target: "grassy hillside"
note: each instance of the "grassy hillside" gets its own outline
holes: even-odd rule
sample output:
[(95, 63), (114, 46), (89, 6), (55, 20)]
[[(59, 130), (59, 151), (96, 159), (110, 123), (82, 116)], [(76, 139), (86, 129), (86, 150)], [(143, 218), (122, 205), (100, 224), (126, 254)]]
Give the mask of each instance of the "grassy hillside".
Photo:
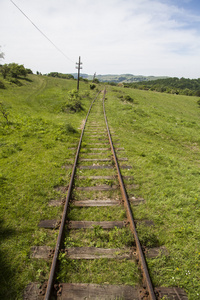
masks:
[(169, 78), (153, 80), (147, 82), (143, 82), (131, 83), (126, 84), (126, 87), (136, 88), (139, 89), (155, 91), (160, 92), (164, 92), (174, 94), (178, 94), (192, 96), (200, 96), (200, 79), (196, 79), (176, 78), (177, 77), (171, 78), (169, 76)]
[[(118, 83), (124, 82), (127, 83), (131, 83), (144, 81), (148, 81), (155, 80), (161, 78), (166, 78), (166, 75), (165, 77), (159, 76), (161, 77), (149, 76), (137, 75), (127, 74), (123, 74), (119, 75), (115, 74), (107, 74), (105, 75), (96, 75), (96, 78), (101, 82), (113, 82), (117, 84)], [(93, 80), (93, 75), (83, 74), (81, 74), (81, 77), (85, 79), (92, 80)], [(74, 78), (77, 78), (77, 73), (73, 73)]]
[[(187, 291), (190, 300), (199, 299), (200, 289), (199, 281), (200, 255), (200, 210), (199, 161), (200, 140), (199, 136), (200, 122), (200, 110), (197, 104), (197, 98), (109, 86), (107, 95), (106, 108), (109, 124), (116, 133), (121, 145), (125, 146), (125, 152), (121, 156), (127, 156), (133, 169), (123, 171), (124, 175), (134, 175), (136, 187), (133, 195), (143, 197), (147, 203), (132, 208), (135, 219), (149, 219), (154, 221), (155, 226), (151, 229), (145, 228), (139, 228), (140, 237), (143, 245), (150, 246), (166, 245), (170, 256), (162, 256), (148, 261), (155, 286), (181, 286)], [(0, 90), (0, 101), (8, 115), (9, 124), (0, 112), (0, 142), (1, 146), (0, 159), (0, 219), (1, 227), (0, 270), (0, 299), (22, 299), (23, 288), (31, 281), (39, 281), (45, 279), (49, 269), (48, 263), (35, 261), (30, 258), (30, 247), (37, 245), (54, 245), (56, 238), (56, 231), (51, 231), (51, 236), (37, 226), (40, 220), (59, 218), (62, 208), (49, 207), (48, 202), (53, 199), (58, 200), (64, 197), (60, 186), (67, 186), (69, 179), (70, 171), (62, 167), (73, 162), (74, 154), (68, 148), (77, 143), (80, 135), (80, 128), (96, 90), (91, 93), (89, 83), (81, 81), (80, 86), (82, 97), (81, 102), (84, 109), (72, 114), (68, 109), (64, 109), (70, 91), (76, 88), (76, 81), (42, 76), (29, 75), (27, 80), (21, 80), (22, 86), (6, 83), (6, 89)]]
[(126, 74), (122, 74), (120, 75), (97, 75), (96, 78), (101, 82), (107, 82), (122, 83), (120, 82), (131, 83), (135, 82), (148, 81), (155, 80), (159, 78), (164, 78), (162, 77), (148, 76), (138, 75)]
[[(30, 247), (41, 242), (54, 245), (57, 233), (53, 231), (50, 240), (44, 229), (39, 231), (38, 224), (41, 219), (50, 218), (59, 218), (62, 208), (51, 208), (47, 206), (50, 199), (59, 199), (63, 196), (57, 187), (61, 185), (67, 186), (69, 173), (61, 167), (66, 164), (66, 160), (74, 156), (67, 148), (78, 141), (80, 134), (80, 127), (91, 102), (90, 96), (81, 98), (83, 110), (77, 113), (62, 112), (61, 108), (66, 101), (68, 92), (76, 87), (75, 81), (30, 75), (27, 80), (21, 80), (22, 86), (6, 83), (6, 89), (0, 90), (0, 100), (8, 114), (9, 124), (0, 112), (0, 142), (1, 146), (0, 159), (0, 221), (1, 227), (0, 270), (0, 299), (22, 299), (22, 291), (29, 281), (36, 281), (41, 272), (41, 264), (30, 260)], [(80, 86), (82, 94), (89, 89), (87, 84), (81, 82)], [(44, 269), (50, 267), (45, 264)]]
[[(126, 153), (134, 169), (122, 172), (127, 175), (133, 175), (138, 186), (133, 195), (143, 197), (147, 203), (138, 207), (132, 207), (135, 218), (154, 220), (155, 227), (140, 233), (140, 237), (143, 245), (165, 245), (169, 252), (169, 256), (161, 256), (155, 259), (148, 259), (154, 286), (177, 286), (182, 287), (187, 291), (189, 299), (199, 299), (200, 291), (200, 217), (200, 187), (199, 182), (200, 168), (200, 139), (199, 135), (200, 127), (200, 109), (197, 104), (197, 98), (185, 96), (163, 94), (154, 92), (109, 87), (106, 104), (109, 123), (116, 132), (121, 144), (125, 145)], [(127, 93), (133, 102), (127, 101)]]

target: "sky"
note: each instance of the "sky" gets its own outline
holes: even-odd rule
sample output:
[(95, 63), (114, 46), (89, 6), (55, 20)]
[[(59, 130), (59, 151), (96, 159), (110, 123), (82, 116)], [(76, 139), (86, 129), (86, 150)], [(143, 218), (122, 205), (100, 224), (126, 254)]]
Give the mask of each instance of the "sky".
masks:
[(72, 73), (77, 72), (75, 65), (81, 55), (82, 73), (92, 74), (123, 74), (163, 76), (193, 78), (200, 78), (200, 0), (194, 0), (0, 0), (0, 52), (4, 52), (4, 59), (0, 59), (0, 64), (15, 62), (31, 69), (34, 73), (38, 71), (44, 74), (51, 72)]

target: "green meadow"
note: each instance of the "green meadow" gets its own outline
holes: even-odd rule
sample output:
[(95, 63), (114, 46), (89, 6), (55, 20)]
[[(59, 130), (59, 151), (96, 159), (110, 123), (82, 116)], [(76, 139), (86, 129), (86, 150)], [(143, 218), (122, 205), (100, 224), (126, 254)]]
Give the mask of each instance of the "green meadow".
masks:
[[(36, 280), (38, 275), (42, 272), (40, 264), (30, 259), (30, 247), (34, 245), (55, 245), (57, 231), (52, 231), (50, 237), (45, 230), (37, 228), (39, 221), (43, 219), (53, 219), (60, 218), (62, 211), (62, 207), (48, 207), (49, 200), (59, 200), (65, 197), (59, 186), (67, 186), (70, 172), (62, 168), (68, 159), (74, 159), (73, 151), (67, 149), (78, 142), (81, 130), (80, 128), (85, 117), (92, 99), (87, 84), (81, 82), (82, 110), (76, 113), (65, 112), (61, 109), (67, 100), (68, 92), (76, 88), (76, 81), (29, 75), (27, 80), (20, 80), (23, 85), (19, 86), (7, 83), (6, 89), (0, 90), (0, 100), (3, 104), (4, 109), (8, 114), (8, 122), (0, 113), (0, 143), (1, 147), (0, 158), (1, 169), (0, 174), (1, 199), (0, 220), (1, 245), (0, 252), (0, 299), (22, 299), (22, 292), (27, 283)], [(44, 268), (50, 268), (45, 263)]]
[[(81, 132), (81, 128), (92, 100), (103, 85), (96, 85), (95, 89), (91, 91), (89, 82), (80, 81), (80, 96), (72, 108), (69, 98), (76, 85), (76, 81), (29, 74), (25, 81), (21, 79), (21, 86), (5, 82), (6, 89), (0, 89), (0, 102), (2, 103), (0, 113), (0, 222), (0, 299), (22, 299), (23, 290), (28, 283), (46, 279), (50, 267), (47, 262), (38, 262), (30, 258), (30, 247), (38, 245), (55, 245), (57, 230), (47, 231), (38, 227), (38, 223), (44, 219), (60, 219), (62, 207), (48, 207), (49, 200), (64, 200), (65, 188), (69, 182), (70, 170), (63, 167), (72, 163), (74, 158), (74, 150), (69, 149), (77, 145)], [(109, 126), (115, 134), (113, 140), (118, 139), (121, 147), (125, 148), (124, 153), (119, 151), (119, 157), (127, 157), (132, 169), (122, 170), (123, 175), (133, 175), (137, 187), (134, 191), (134, 196), (145, 198), (145, 204), (132, 207), (134, 218), (152, 220), (155, 224), (150, 228), (139, 226), (138, 232), (143, 245), (150, 246), (166, 246), (168, 254), (147, 260), (154, 286), (176, 286), (184, 288), (190, 300), (200, 299), (200, 187), (199, 182), (200, 168), (200, 109), (196, 97), (166, 94), (120, 87), (107, 86), (107, 92), (105, 104)], [(71, 219), (78, 217), (75, 209), (71, 214)], [(119, 210), (118, 215), (123, 217), (123, 211)], [(133, 191), (127, 189), (128, 194), (132, 195)], [(92, 243), (101, 244), (97, 240)], [(7, 121), (3, 113), (7, 114)], [(86, 218), (80, 215), (80, 219)]]
[[(125, 148), (125, 152), (133, 168), (122, 172), (126, 175), (133, 175), (138, 188), (134, 191), (134, 195), (142, 197), (146, 200), (145, 204), (132, 208), (135, 219), (145, 219), (152, 220), (155, 226), (150, 230), (143, 231), (139, 230), (139, 234), (142, 242), (156, 240), (157, 245), (165, 245), (170, 255), (147, 260), (154, 286), (178, 286), (184, 288), (191, 300), (200, 298), (200, 215), (200, 186), (199, 182), (200, 170), (200, 138), (199, 134), (200, 126), (200, 109), (197, 103), (198, 97), (193, 97), (164, 94), (154, 92), (108, 87), (106, 107), (108, 120), (110, 125)], [(126, 101), (126, 94), (130, 95), (131, 101)]]

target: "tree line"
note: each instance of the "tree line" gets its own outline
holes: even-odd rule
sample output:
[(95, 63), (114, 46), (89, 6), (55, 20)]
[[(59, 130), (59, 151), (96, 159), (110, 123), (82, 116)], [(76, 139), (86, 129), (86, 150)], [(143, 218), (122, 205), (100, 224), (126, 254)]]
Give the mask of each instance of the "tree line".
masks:
[(168, 77), (170, 78), (163, 79), (159, 79), (150, 81), (146, 81), (134, 83), (125, 83), (124, 86), (139, 89), (146, 90), (176, 94), (192, 96), (196, 96), (200, 97), (200, 78), (196, 79), (191, 79), (172, 77)]
[(49, 72), (51, 73), (47, 74), (47, 76), (52, 77), (60, 78), (65, 79), (74, 79), (74, 76), (70, 74), (65, 74), (57, 72)]
[[(31, 69), (28, 69), (21, 65), (15, 63), (12, 63), (8, 64), (0, 65), (0, 73), (1, 73), (4, 80), (6, 79), (7, 80), (13, 83), (18, 83), (18, 80), (16, 79), (23, 77), (23, 78), (27, 76), (27, 74), (31, 74), (33, 73)], [(2, 81), (0, 81), (0, 88), (4, 88), (4, 85)]]

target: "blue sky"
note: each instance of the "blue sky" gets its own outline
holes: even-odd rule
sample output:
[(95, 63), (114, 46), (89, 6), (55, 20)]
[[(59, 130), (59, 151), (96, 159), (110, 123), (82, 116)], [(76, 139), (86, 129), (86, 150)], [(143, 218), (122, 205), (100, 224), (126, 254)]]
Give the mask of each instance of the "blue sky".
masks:
[[(179, 7), (179, 8), (183, 8), (187, 10), (189, 10), (195, 12), (200, 11), (200, 1), (198, 0), (169, 0), (168, 2), (169, 4), (173, 4)], [(168, 1), (163, 0), (163, 3), (165, 3)]]
[(32, 21), (66, 56), (58, 51), (9, 0), (0, 0), (1, 5), (0, 16), (0, 26), (1, 30), (0, 41), (1, 51), (5, 52), (5, 59), (1, 63), (17, 62), (34, 71), (45, 73), (56, 71), (65, 73), (76, 72), (75, 65), (80, 55), (83, 63), (83, 72), (90, 74), (120, 74), (131, 73), (135, 75), (173, 76), (191, 78), (200, 78), (200, 1), (194, 0), (105, 0), (30, 0), (12, 0)]

